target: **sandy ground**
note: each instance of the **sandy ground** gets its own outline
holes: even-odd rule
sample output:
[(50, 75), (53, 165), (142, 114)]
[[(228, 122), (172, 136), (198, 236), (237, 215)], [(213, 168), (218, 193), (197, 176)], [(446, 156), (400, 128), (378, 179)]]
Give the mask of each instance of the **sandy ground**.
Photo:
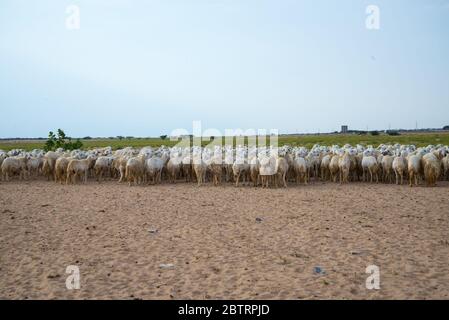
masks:
[[(354, 183), (342, 186), (330, 183), (321, 183), (284, 189), (236, 188), (230, 185), (215, 187), (209, 184), (199, 188), (192, 184), (184, 184), (136, 187), (107, 182), (99, 184), (90, 181), (87, 185), (63, 186), (46, 181), (0, 182), (0, 298), (13, 299), (238, 299), (393, 299), (400, 298), (449, 299), (449, 184), (441, 182), (434, 188)], [(365, 267), (373, 264), (380, 267), (380, 290), (367, 290)], [(80, 290), (66, 290), (67, 265), (77, 265), (80, 270)], [(315, 266), (321, 267), (325, 274), (316, 274)], [(173, 268), (163, 269), (160, 264), (173, 264)]]

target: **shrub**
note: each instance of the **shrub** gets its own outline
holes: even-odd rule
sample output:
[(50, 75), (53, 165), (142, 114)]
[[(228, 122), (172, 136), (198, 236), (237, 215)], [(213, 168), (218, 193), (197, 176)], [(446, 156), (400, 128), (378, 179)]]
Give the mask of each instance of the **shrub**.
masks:
[(397, 131), (395, 130), (387, 130), (386, 133), (391, 136), (397, 136), (401, 134)]
[(74, 142), (73, 143), (71, 138), (66, 136), (66, 135), (62, 129), (58, 129), (56, 136), (51, 130), (49, 133), (48, 138), (44, 146), (44, 150), (47, 151), (54, 151), (59, 148), (63, 148), (65, 150), (69, 150), (80, 149), (83, 145), (79, 138)]

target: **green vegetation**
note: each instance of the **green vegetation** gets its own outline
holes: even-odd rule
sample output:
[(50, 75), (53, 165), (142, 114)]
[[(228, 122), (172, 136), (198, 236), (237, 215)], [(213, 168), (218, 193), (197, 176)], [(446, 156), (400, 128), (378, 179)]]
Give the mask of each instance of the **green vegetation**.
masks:
[(78, 139), (74, 142), (73, 143), (71, 138), (66, 136), (66, 135), (62, 129), (58, 129), (57, 131), (57, 135), (55, 135), (51, 130), (49, 133), (48, 138), (43, 148), (46, 151), (54, 151), (59, 148), (63, 148), (65, 150), (71, 150), (78, 149), (82, 148), (83, 144), (80, 139)]
[[(430, 144), (438, 144), (449, 145), (449, 132), (432, 132), (430, 133), (400, 133), (400, 135), (390, 135), (382, 133), (378, 135), (364, 134), (331, 134), (309, 135), (281, 135), (278, 139), (279, 145), (305, 146), (309, 148), (315, 144), (328, 145), (332, 145), (336, 144), (341, 145), (348, 143), (352, 145), (360, 144), (365, 145), (372, 145), (376, 146), (382, 143), (389, 143), (412, 144), (419, 146), (426, 146)], [(161, 137), (155, 138), (133, 138), (121, 137), (119, 138), (108, 138), (100, 139), (96, 138), (86, 139), (80, 139), (84, 149), (111, 146), (114, 150), (128, 146), (136, 147), (140, 148), (146, 146), (158, 147), (162, 145), (173, 146), (178, 142), (168, 138), (162, 139)], [(30, 150), (38, 148), (43, 149), (47, 140), (43, 139), (41, 140), (0, 140), (0, 149), (8, 151), (15, 148)], [(213, 140), (201, 142), (203, 146), (208, 144), (212, 141), (216, 144), (221, 137), (216, 137)], [(247, 143), (247, 137), (245, 137), (245, 143)], [(234, 145), (236, 140), (234, 137)]]

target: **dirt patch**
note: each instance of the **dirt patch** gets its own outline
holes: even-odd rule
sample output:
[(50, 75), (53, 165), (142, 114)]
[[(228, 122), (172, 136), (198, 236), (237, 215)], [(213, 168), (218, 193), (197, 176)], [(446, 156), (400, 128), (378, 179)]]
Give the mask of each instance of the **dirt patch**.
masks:
[[(416, 299), (449, 298), (449, 184), (441, 181), (438, 187), (432, 188), (354, 183), (346, 185), (314, 183), (308, 186), (292, 186), (287, 189), (236, 188), (231, 185), (217, 187), (207, 184), (201, 187), (185, 183), (130, 187), (113, 182), (67, 186), (40, 180), (24, 182), (17, 181), (0, 183), (0, 298), (13, 299), (33, 298), (78, 299), (112, 298), (127, 299), (292, 299), (327, 298), (351, 299), (394, 298)], [(365, 289), (366, 267), (373, 264), (380, 267), (380, 290)], [(80, 268), (81, 289), (66, 290), (67, 265), (76, 265)]]

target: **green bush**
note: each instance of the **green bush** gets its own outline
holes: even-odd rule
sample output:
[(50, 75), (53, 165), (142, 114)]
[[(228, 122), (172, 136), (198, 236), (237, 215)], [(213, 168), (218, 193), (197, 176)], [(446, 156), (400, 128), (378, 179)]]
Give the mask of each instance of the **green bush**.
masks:
[(398, 131), (394, 130), (387, 130), (386, 133), (391, 136), (399, 136), (400, 134)]
[(66, 136), (66, 135), (62, 129), (58, 129), (56, 136), (51, 130), (49, 133), (48, 138), (44, 146), (44, 150), (47, 151), (54, 151), (59, 148), (63, 148), (65, 150), (71, 150), (78, 149), (82, 148), (83, 144), (79, 139), (73, 142), (71, 138)]

